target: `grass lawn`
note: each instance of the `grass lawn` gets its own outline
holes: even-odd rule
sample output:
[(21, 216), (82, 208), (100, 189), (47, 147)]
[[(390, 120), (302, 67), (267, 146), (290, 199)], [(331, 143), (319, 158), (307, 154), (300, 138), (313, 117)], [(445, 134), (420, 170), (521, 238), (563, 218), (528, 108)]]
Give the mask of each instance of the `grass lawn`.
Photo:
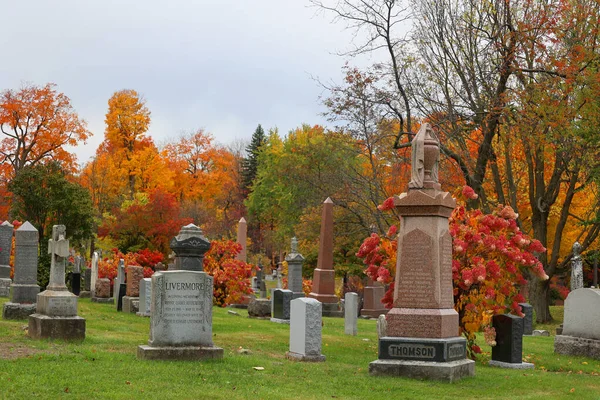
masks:
[[(214, 343), (225, 349), (224, 360), (202, 362), (140, 361), (136, 359), (136, 346), (147, 343), (150, 319), (115, 312), (113, 305), (91, 303), (88, 298), (79, 301), (79, 315), (87, 319), (86, 340), (80, 344), (31, 340), (24, 330), (27, 321), (0, 321), (0, 399), (24, 398), (121, 399), (143, 398), (154, 399), (332, 399), (445, 399), (466, 398), (489, 399), (557, 399), (561, 398), (600, 399), (600, 361), (576, 357), (557, 356), (553, 354), (553, 337), (524, 337), (524, 357), (535, 364), (535, 370), (510, 370), (488, 367), (489, 353), (481, 356), (476, 365), (476, 376), (452, 384), (396, 378), (368, 376), (368, 364), (377, 358), (377, 341), (375, 320), (359, 320), (359, 336), (344, 336), (343, 319), (324, 318), (323, 337), (323, 352), (327, 358), (326, 362), (313, 364), (288, 361), (284, 355), (288, 348), (289, 326), (248, 318), (245, 310), (235, 310), (240, 316), (228, 314), (228, 309), (214, 308), (213, 321)], [(251, 354), (237, 354), (240, 347), (251, 350)], [(543, 326), (553, 334), (554, 326)], [(253, 367), (265, 367), (261, 372)]]

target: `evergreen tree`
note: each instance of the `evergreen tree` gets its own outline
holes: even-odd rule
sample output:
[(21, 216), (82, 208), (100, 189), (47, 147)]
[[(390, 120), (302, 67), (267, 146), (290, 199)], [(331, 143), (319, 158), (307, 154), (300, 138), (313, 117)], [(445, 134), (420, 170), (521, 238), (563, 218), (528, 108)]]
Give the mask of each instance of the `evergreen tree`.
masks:
[(250, 143), (246, 148), (247, 155), (242, 164), (242, 180), (243, 188), (246, 193), (250, 192), (252, 184), (257, 174), (258, 162), (258, 156), (261, 147), (266, 141), (265, 133), (261, 125), (259, 124), (254, 132)]

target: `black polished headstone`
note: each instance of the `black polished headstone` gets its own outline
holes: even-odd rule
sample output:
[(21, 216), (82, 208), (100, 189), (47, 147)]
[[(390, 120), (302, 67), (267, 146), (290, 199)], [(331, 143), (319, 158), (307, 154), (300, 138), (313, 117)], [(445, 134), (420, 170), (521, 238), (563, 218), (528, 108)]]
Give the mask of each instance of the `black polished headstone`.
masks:
[(466, 339), (459, 337), (440, 339), (414, 338), (386, 337), (382, 337), (379, 341), (379, 359), (427, 361), (436, 362), (445, 362), (466, 359)]
[(123, 307), (123, 298), (126, 294), (126, 283), (121, 283), (120, 286), (117, 301), (117, 311), (122, 311)]
[(87, 268), (84, 271), (84, 290), (86, 291), (90, 291), (91, 289), (91, 276), (92, 272), (91, 269)]
[(494, 315), (492, 319), (492, 324), (496, 332), (496, 345), (492, 347), (492, 360), (508, 363), (522, 363), (522, 342), (524, 319), (520, 317), (510, 314)]
[(283, 289), (273, 289), (272, 317), (277, 319), (290, 320), (290, 303), (292, 299), (293, 293), (291, 290)]
[(532, 335), (533, 333), (533, 306), (528, 303), (520, 303), (518, 304), (522, 307), (522, 311), (524, 314), (523, 320), (524, 319), (523, 335)]
[(71, 285), (72, 293), (76, 295), (77, 296), (79, 296), (81, 288), (81, 273), (72, 273), (71, 276)]

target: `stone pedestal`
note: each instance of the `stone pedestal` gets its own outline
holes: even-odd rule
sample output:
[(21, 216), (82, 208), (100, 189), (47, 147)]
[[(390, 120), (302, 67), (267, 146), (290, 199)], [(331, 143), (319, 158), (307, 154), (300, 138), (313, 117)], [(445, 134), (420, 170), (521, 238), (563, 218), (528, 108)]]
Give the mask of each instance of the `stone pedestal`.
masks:
[(379, 359), (370, 364), (369, 370), (372, 375), (388, 375), (451, 381), (474, 375), (474, 361), (466, 359), (466, 340), (459, 336), (458, 314), (454, 309), (452, 279), (452, 238), (449, 232), (448, 220), (456, 204), (450, 193), (442, 192), (437, 180), (439, 157), (439, 144), (428, 123), (424, 123), (412, 143), (412, 173), (408, 191), (394, 198), (394, 203), (400, 218), (400, 230), (398, 236), (398, 247), (393, 308), (387, 313), (387, 336), (379, 340)]
[(170, 247), (176, 255), (173, 268), (169, 267), (169, 271), (174, 270), (203, 271), (203, 266), (204, 254), (210, 247), (210, 241), (205, 238), (200, 228), (193, 224), (188, 224), (182, 228), (177, 236), (171, 240)]
[(385, 287), (379, 283), (369, 279), (369, 281), (363, 292), (363, 307), (361, 310), (360, 315), (364, 317), (377, 318), (381, 315), (387, 314), (389, 310), (385, 308), (381, 301), (385, 294)]

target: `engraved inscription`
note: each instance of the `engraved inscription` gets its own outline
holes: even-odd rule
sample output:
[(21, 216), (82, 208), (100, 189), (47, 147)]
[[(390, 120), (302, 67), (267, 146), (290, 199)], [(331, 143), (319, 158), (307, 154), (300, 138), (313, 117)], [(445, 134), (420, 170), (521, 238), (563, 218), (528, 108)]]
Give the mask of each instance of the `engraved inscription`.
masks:
[(390, 357), (399, 358), (408, 358), (431, 359), (435, 358), (435, 347), (416, 344), (395, 344), (388, 347), (388, 353)]
[(454, 304), (453, 295), (452, 264), (452, 238), (447, 231), (440, 237), (441, 260), (440, 264), (440, 307), (445, 308), (453, 308)]
[(0, 226), (0, 265), (9, 265), (10, 260), (10, 256), (12, 241), (13, 230), (12, 226)]
[(76, 315), (77, 305), (76, 298), (72, 297), (52, 297), (48, 299), (47, 315), (52, 316), (69, 316)]
[(466, 348), (464, 345), (460, 344), (453, 344), (449, 346), (448, 350), (448, 354), (449, 358), (453, 359), (454, 358), (465, 358), (466, 356), (465, 352)]
[(431, 237), (421, 230), (415, 229), (404, 236), (401, 247), (399, 273), (398, 298), (398, 303), (396, 306), (412, 308), (438, 308), (433, 293), (435, 289), (436, 281), (432, 255), (433, 249)]
[(35, 246), (16, 246), (15, 253), (14, 282), (18, 284), (33, 284), (37, 283), (38, 248), (36, 244)]

